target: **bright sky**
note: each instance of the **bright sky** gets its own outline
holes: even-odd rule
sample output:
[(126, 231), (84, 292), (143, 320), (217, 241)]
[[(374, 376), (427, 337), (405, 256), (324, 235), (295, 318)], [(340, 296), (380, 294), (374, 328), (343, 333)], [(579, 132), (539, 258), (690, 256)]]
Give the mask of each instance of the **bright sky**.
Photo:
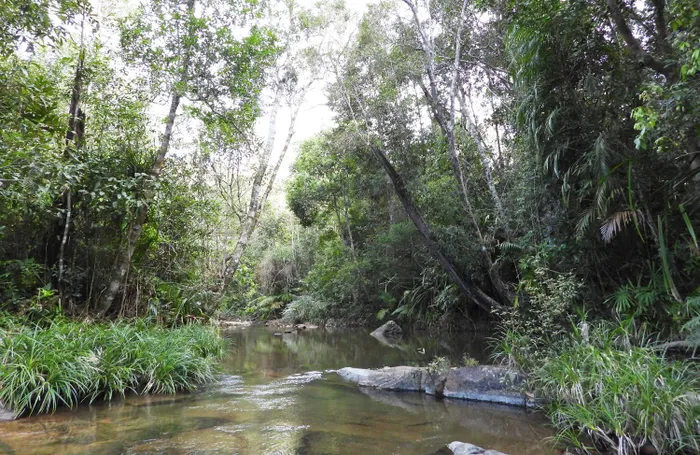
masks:
[[(325, 87), (331, 80), (330, 76), (320, 79), (307, 95), (305, 102), (300, 110), (297, 120), (292, 145), (287, 153), (278, 177), (278, 181), (282, 181), (289, 175), (290, 169), (297, 155), (299, 144), (326, 129), (330, 128), (334, 125), (333, 114), (327, 105), (327, 100), (325, 94)], [(282, 148), (284, 138), (288, 129), (291, 115), (287, 108), (278, 115), (278, 130), (276, 146), (276, 154)], [(369, 4), (377, 3), (377, 0), (345, 0), (347, 8), (359, 17), (364, 13)], [(267, 130), (267, 118), (262, 118), (258, 126), (258, 130), (263, 138)], [(312, 7), (316, 0), (302, 0), (298, 3), (304, 7)]]
[[(327, 105), (325, 90), (326, 86), (332, 79), (324, 76), (316, 83), (308, 93), (299, 113), (295, 128), (295, 133), (279, 174), (277, 180), (282, 182), (289, 174), (290, 168), (297, 156), (299, 144), (316, 135), (320, 132), (333, 126), (333, 114)], [(93, 6), (97, 15), (100, 19), (112, 15), (121, 16), (136, 7), (142, 0), (92, 0)], [(291, 114), (290, 110), (285, 107), (279, 111), (277, 119), (277, 134), (274, 154), (272, 159), (274, 163), (283, 146), (288, 131)], [(379, 0), (345, 0), (345, 7), (359, 18), (366, 10), (368, 5)], [(181, 121), (176, 126), (176, 133), (183, 137), (189, 137), (197, 134), (192, 125)], [(116, 48), (118, 46), (117, 35), (110, 30), (104, 29), (99, 31), (102, 39), (109, 46)], [(260, 138), (264, 139), (267, 135), (269, 120), (267, 116), (263, 115), (256, 124), (256, 131)], [(167, 100), (162, 103), (152, 106), (151, 112), (155, 118), (163, 118), (167, 111)], [(318, 0), (298, 0), (298, 5), (305, 8), (312, 8)], [(186, 149), (174, 150), (173, 153), (188, 153)]]

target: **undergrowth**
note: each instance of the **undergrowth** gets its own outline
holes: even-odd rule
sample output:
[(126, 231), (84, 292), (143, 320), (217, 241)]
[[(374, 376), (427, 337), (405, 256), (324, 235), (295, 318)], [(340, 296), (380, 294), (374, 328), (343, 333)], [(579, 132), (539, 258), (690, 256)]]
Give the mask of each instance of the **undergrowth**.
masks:
[(672, 454), (700, 454), (700, 390), (699, 371), (696, 364), (670, 359), (652, 347), (647, 340), (624, 324), (616, 325), (606, 323), (590, 326), (583, 324), (570, 335), (562, 336), (555, 342), (544, 342), (513, 331), (505, 331), (497, 349), (502, 360), (529, 373), (529, 386), (548, 402), (545, 408), (558, 432), (556, 440), (576, 447), (584, 453), (592, 453), (596, 450), (617, 455), (635, 455), (641, 453)]
[(165, 394), (191, 390), (198, 385), (214, 379), (218, 360), (224, 353), (224, 342), (214, 328), (195, 324), (169, 329), (148, 325), (140, 321), (132, 323), (120, 322), (108, 324), (87, 324), (63, 320), (51, 322), (44, 326), (5, 319), (0, 330), (0, 402), (19, 415), (52, 412), (59, 406), (73, 407), (82, 402), (124, 396), (127, 392)]

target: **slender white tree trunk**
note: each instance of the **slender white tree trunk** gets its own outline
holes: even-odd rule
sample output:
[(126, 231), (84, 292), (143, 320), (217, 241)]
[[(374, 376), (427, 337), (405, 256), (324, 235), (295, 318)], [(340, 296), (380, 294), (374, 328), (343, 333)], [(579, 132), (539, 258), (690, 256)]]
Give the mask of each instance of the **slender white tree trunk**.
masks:
[[(259, 166), (255, 174), (251, 191), (251, 197), (247, 213), (241, 229), (241, 234), (233, 252), (225, 258), (222, 283), (223, 287), (234, 276), (257, 225), (261, 213), (274, 185), (277, 175), (288, 150), (295, 132), (296, 121), (308, 86), (302, 90), (299, 102), (293, 109), (287, 134), (283, 147), (274, 166), (267, 175), (274, 146), (276, 141), (277, 127), (277, 117), (279, 110), (279, 104), (281, 96), (281, 88), (276, 89), (269, 121), (267, 138), (264, 147)], [(267, 176), (267, 184), (263, 183)]]
[(489, 148), (482, 137), (475, 119), (468, 111), (467, 106), (467, 99), (471, 98), (464, 93), (464, 89), (460, 89), (460, 103), (462, 119), (468, 132), (475, 142), (477, 147), (488, 188), (495, 205), (497, 213), (501, 219), (501, 221), (506, 227), (507, 221), (505, 212), (491, 172), (491, 164), (489, 158)]
[[(480, 228), (479, 223), (472, 206), (466, 180), (463, 173), (459, 158), (459, 150), (456, 143), (455, 134), (455, 102), (458, 90), (462, 34), (464, 26), (467, 0), (463, 0), (460, 18), (455, 40), (455, 54), (452, 67), (452, 77), (450, 82), (449, 103), (449, 108), (446, 113), (438, 96), (437, 79), (435, 71), (435, 54), (431, 40), (425, 31), (419, 19), (417, 9), (411, 0), (403, 0), (410, 8), (417, 31), (420, 43), (426, 56), (426, 70), (429, 84), (427, 87), (419, 81), (420, 85), (429, 104), (434, 117), (447, 139), (449, 156), (456, 179), (462, 192), (464, 204), (470, 219), (475, 228), (481, 244), (481, 255), (494, 289), (504, 301), (512, 301), (512, 293), (507, 285), (503, 281), (495, 267)], [(486, 150), (484, 142), (478, 132), (478, 128), (469, 130), (477, 145), (486, 172), (490, 190), (496, 206), (497, 213), (505, 220), (505, 216), (496, 189), (490, 174), (490, 168), (485, 157)]]

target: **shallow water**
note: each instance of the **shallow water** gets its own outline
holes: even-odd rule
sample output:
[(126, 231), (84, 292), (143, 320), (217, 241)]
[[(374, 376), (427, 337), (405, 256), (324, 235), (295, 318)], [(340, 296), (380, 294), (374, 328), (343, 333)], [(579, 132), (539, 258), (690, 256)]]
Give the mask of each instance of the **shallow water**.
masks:
[(542, 416), (514, 408), (452, 400), (441, 400), (411, 392), (399, 393), (365, 390), (344, 382), (328, 371), (346, 366), (375, 367), (398, 365), (424, 365), (436, 355), (448, 357), (457, 362), (465, 353), (481, 361), (487, 361), (485, 342), (476, 336), (445, 337), (409, 336), (410, 343), (392, 347), (383, 345), (362, 330), (315, 330), (279, 336), (262, 327), (226, 332), (232, 343), (230, 356), (223, 362), (221, 380), (192, 394), (170, 397), (131, 396), (121, 400), (60, 411), (53, 415), (33, 417), (0, 424), (0, 454), (316, 454), (427, 454), (456, 439), (515, 455), (544, 455), (557, 453), (541, 440), (551, 434)]

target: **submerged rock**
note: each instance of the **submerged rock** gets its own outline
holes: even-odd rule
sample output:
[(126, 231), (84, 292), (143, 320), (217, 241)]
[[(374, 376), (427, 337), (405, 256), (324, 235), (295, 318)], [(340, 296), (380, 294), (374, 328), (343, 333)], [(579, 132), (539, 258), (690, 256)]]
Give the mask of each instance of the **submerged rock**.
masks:
[(403, 332), (399, 325), (392, 320), (390, 320), (369, 334), (377, 339), (381, 337), (386, 338), (397, 338), (402, 336)]
[(493, 450), (487, 450), (471, 444), (457, 441), (454, 441), (430, 455), (507, 455), (501, 452)]
[(225, 329), (228, 328), (244, 328), (249, 327), (253, 325), (252, 321), (244, 320), (220, 320), (219, 323), (220, 326)]
[(403, 366), (374, 369), (344, 368), (336, 371), (341, 377), (362, 387), (368, 387), (381, 390), (404, 391), (419, 391), (431, 395), (518, 406), (532, 405), (525, 395), (514, 388), (523, 379), (517, 375), (512, 375), (506, 368), (494, 366), (480, 366), (449, 369), (446, 373), (434, 373), (425, 368)]
[(347, 327), (348, 323), (340, 319), (328, 318), (330, 319), (325, 320), (324, 325), (325, 328), (343, 328)]

